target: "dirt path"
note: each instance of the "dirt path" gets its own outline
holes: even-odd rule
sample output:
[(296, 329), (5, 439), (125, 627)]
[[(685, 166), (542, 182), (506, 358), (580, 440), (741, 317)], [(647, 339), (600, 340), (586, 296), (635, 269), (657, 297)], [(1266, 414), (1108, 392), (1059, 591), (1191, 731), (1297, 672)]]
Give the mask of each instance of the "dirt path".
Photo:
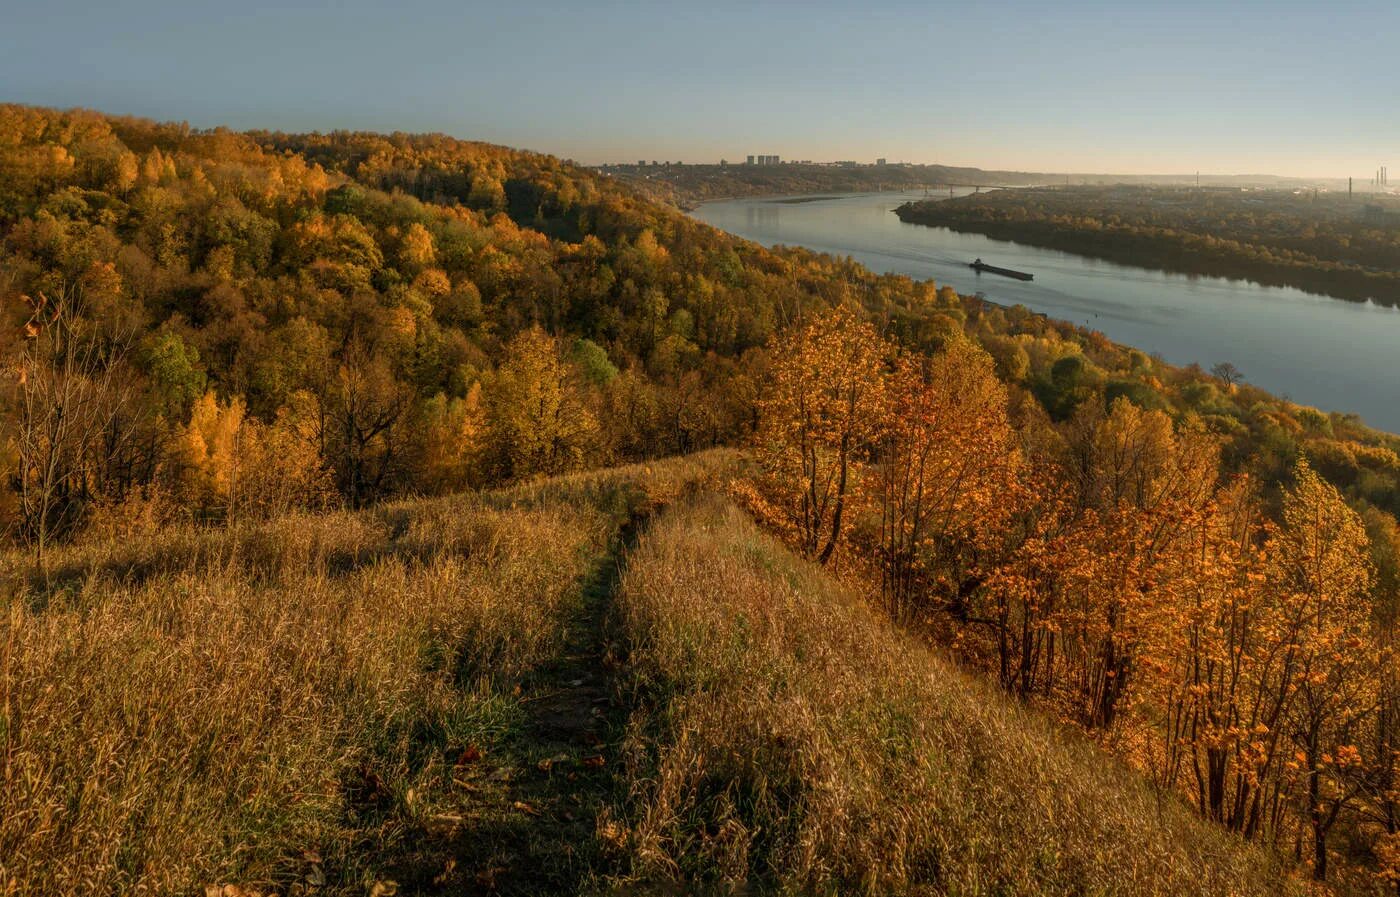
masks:
[(599, 864), (596, 831), (598, 813), (613, 794), (614, 745), (625, 722), (625, 709), (614, 706), (613, 662), (605, 624), (626, 555), (646, 519), (635, 514), (621, 529), (582, 586), (580, 606), (568, 626), (563, 651), (521, 683), (524, 721), (518, 732), (488, 749), (468, 745), (457, 760), (452, 777), (462, 796), (460, 810), (428, 819), (418, 853), (398, 877), (398, 894), (564, 895), (577, 893)]

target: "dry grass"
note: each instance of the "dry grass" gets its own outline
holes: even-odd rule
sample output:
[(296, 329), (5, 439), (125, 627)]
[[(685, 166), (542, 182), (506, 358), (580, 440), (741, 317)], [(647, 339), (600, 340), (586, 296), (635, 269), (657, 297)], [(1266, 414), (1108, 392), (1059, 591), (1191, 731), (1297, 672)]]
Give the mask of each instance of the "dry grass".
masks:
[(722, 456), (577, 476), (495, 493), (397, 505), (369, 512), (294, 517), (223, 531), (174, 529), (132, 542), (75, 546), (55, 555), (49, 578), (40, 577), (20, 554), (0, 557), (0, 895), (188, 894), (222, 881), (279, 892), (362, 893), (403, 855), (451, 786), (451, 762), (467, 744), (499, 744), (522, 720), (518, 683), (559, 651), (586, 581), (635, 507), (676, 490)]
[[(732, 470), (733, 454), (716, 454), (565, 478), (482, 495), (403, 503), (365, 512), (289, 518), (219, 531), (176, 528), (135, 540), (74, 546), (57, 553), (47, 580), (17, 554), (0, 560), (0, 895), (181, 894), (226, 881), (277, 894), (367, 894), (377, 880), (397, 876), (411, 892), (477, 893), (500, 887), (450, 863), (496, 862), (498, 845), (532, 838), (520, 858), (569, 852), (553, 871), (512, 870), (513, 892), (735, 888), (811, 893), (1069, 894), (1275, 894), (1290, 887), (1260, 854), (1205, 824), (1083, 741), (1018, 708), (901, 635), (816, 569), (795, 559), (727, 502), (700, 488)], [(567, 779), (538, 779), (535, 753), (559, 747), (539, 740), (530, 721), (577, 672), (579, 645), (608, 643), (599, 621), (614, 585), (612, 635), (626, 643), (618, 724), (622, 763)], [(619, 584), (612, 575), (624, 523), (671, 504), (631, 550)], [(486, 757), (469, 792), (453, 786), (464, 745), (479, 745)], [(444, 814), (459, 820), (451, 837), (432, 834)], [(488, 770), (536, 775), (499, 785)], [(594, 823), (591, 809), (611, 796), (612, 807)], [(540, 809), (519, 813), (522, 794)]]
[(616, 603), (628, 638), (636, 706), (628, 741), (630, 792), (599, 830), (614, 842), (630, 872), (617, 881), (621, 886), (750, 887), (800, 893), (1070, 894), (1075, 895), (1277, 894), (1294, 888), (1262, 853), (1207, 824), (1084, 741), (1013, 705), (994, 689), (958, 671), (868, 612), (819, 570), (794, 558), (731, 505), (710, 497), (666, 513), (632, 552)]

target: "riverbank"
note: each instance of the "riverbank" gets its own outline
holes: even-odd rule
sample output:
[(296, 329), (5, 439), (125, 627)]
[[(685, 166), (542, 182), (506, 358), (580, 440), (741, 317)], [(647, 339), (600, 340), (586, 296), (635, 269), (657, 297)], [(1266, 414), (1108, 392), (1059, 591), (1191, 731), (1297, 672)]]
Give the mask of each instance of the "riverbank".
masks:
[[(1291, 288), (1124, 265), (1068, 252), (993, 239), (985, 235), (904, 223), (890, 210), (919, 196), (891, 194), (856, 195), (795, 205), (750, 199), (706, 203), (691, 214), (703, 222), (767, 246), (791, 245), (852, 259), (875, 271), (931, 280), (1004, 307), (1020, 305), (1051, 318), (1099, 330), (1111, 340), (1157, 354), (1173, 364), (1211, 366), (1227, 360), (1243, 371), (1253, 384), (1307, 405), (1360, 414), (1369, 424), (1400, 433), (1400, 383), (1381, 375), (1393, 363), (1394, 347), (1400, 344), (1400, 310), (1364, 302), (1341, 302)], [(966, 266), (980, 256), (985, 262), (1035, 274), (1033, 283), (978, 276)]]
[[(901, 221), (990, 237), (1151, 270), (1228, 279), (1302, 290), (1312, 294), (1355, 302), (1370, 302), (1393, 307), (1400, 304), (1400, 270), (1308, 253), (1303, 247), (1311, 241), (1323, 253), (1337, 244), (1350, 246), (1361, 241), (1347, 232), (1352, 222), (1330, 218), (1295, 222), (1299, 236), (1286, 243), (1284, 238), (1231, 239), (1231, 234), (1243, 235), (1243, 227), (1226, 218), (1218, 233), (1185, 229), (1188, 220), (1199, 229), (1217, 209), (1152, 205), (1146, 212), (1062, 198), (1077, 191), (1006, 191), (994, 199), (987, 195), (951, 201), (905, 203), (894, 211)], [(1383, 235), (1371, 261), (1384, 264), (1386, 248)], [(1256, 214), (1266, 222), (1278, 213), (1267, 208)]]

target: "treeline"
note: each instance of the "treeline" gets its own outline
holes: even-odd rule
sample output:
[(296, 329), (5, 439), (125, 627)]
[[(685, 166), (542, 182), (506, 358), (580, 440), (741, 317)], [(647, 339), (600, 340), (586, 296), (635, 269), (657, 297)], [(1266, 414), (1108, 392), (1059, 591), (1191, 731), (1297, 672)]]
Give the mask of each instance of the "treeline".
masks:
[(1332, 851), (1371, 863), (1382, 880), (1400, 884), (1400, 675), (1395, 649), (1400, 619), (1400, 531), (1390, 514), (1354, 509), (1299, 456), (1272, 511), (1259, 483), (1247, 475), (1224, 475), (1220, 438), (1194, 414), (1174, 417), (1121, 396), (1107, 404), (1096, 396), (1056, 423), (1028, 393), (1002, 382), (991, 354), (957, 331), (935, 355), (905, 351), (851, 313), (839, 309), (778, 341), (772, 353), (771, 388), (763, 394), (757, 443), (763, 472), (746, 491), (751, 507), (818, 563), (845, 565), (868, 578), (894, 618), (925, 629), (994, 676), (1006, 690), (1097, 733), (1141, 766), (1164, 791), (1187, 794), (1205, 818), (1308, 859), (1315, 879), (1327, 880)]
[(754, 196), (777, 196), (822, 193), (843, 193), (914, 190), (937, 184), (957, 183), (1029, 184), (1043, 181), (1045, 176), (1021, 172), (993, 171), (937, 165), (841, 165), (786, 162), (776, 165), (666, 163), (645, 165), (615, 164), (601, 167), (605, 174), (623, 181), (634, 190), (653, 199), (686, 207), (709, 200)]
[(908, 203), (896, 210), (901, 220), (990, 236), (1136, 266), (1176, 272), (1245, 279), (1272, 286), (1287, 286), (1344, 299), (1394, 305), (1400, 302), (1400, 216), (1365, 214), (1362, 202), (1346, 203), (1333, 197), (1315, 202), (1284, 192), (1200, 191), (1122, 187), (1114, 188), (1068, 188), (997, 191), (945, 201)]

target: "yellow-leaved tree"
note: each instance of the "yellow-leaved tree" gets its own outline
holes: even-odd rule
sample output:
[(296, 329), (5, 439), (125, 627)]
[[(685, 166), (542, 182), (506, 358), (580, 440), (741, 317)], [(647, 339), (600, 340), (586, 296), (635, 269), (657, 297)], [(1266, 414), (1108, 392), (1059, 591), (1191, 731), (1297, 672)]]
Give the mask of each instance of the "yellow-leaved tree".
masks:
[(1364, 779), (1361, 746), (1375, 720), (1379, 698), (1376, 671), (1380, 652), (1374, 636), (1371, 596), (1374, 574), (1367, 533), (1359, 515), (1349, 507), (1339, 492), (1317, 475), (1305, 459), (1295, 465), (1293, 486), (1285, 496), (1281, 524), (1268, 540), (1268, 584), (1279, 596), (1273, 623), (1286, 648), (1274, 682), (1275, 693), (1288, 701), (1287, 726), (1297, 751), (1300, 811), (1311, 831), (1314, 878), (1325, 881), (1328, 867), (1327, 837), (1342, 812), (1359, 796)]
[(497, 464), (503, 477), (519, 479), (537, 475), (552, 475), (581, 467), (597, 442), (598, 422), (585, 400), (580, 373), (568, 362), (558, 341), (537, 326), (518, 333), (506, 346), (505, 359), (495, 373), (489, 390), (488, 417)]
[(786, 524), (806, 554), (824, 565), (830, 560), (842, 536), (843, 523), (852, 494), (852, 466), (867, 457), (885, 421), (884, 365), (891, 351), (872, 326), (847, 307), (839, 307), (772, 343), (772, 367), (767, 390), (760, 402), (759, 454)]
[(220, 401), (211, 389), (193, 403), (189, 422), (182, 428), (177, 437), (177, 456), (180, 462), (179, 493), (188, 504), (207, 510), (228, 505), (237, 485), (239, 473), (237, 440), (244, 421), (245, 408), (241, 399), (236, 397), (225, 403)]

